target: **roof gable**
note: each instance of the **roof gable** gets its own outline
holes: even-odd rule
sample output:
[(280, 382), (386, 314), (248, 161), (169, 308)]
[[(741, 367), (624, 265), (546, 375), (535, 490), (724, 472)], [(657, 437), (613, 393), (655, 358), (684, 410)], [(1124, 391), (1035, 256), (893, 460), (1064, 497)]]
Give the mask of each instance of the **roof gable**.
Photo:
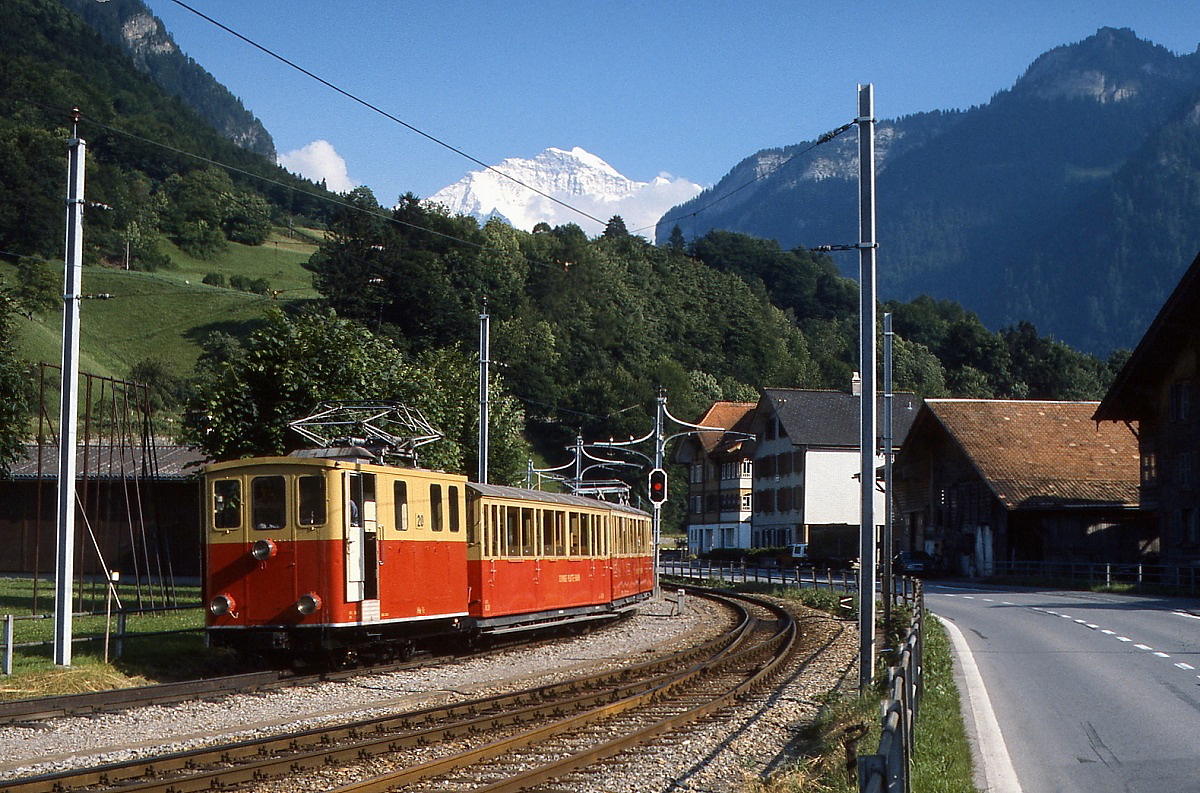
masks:
[[(751, 435), (754, 411), (758, 403), (748, 402), (717, 401), (713, 404), (696, 424), (707, 427), (721, 427), (730, 432), (743, 433)], [(718, 453), (732, 453), (744, 447), (752, 438), (744, 438), (736, 435), (731, 436), (726, 433), (712, 432), (700, 432), (696, 435), (706, 454), (711, 455)]]
[[(793, 444), (800, 446), (858, 448), (860, 439), (860, 396), (842, 391), (789, 389), (764, 389), (759, 412), (764, 420), (771, 413), (777, 415), (785, 431)], [(896, 392), (893, 397), (893, 444), (898, 447), (907, 434), (917, 414), (922, 399), (909, 392)], [(877, 394), (877, 438), (883, 439), (884, 397)]]
[(1197, 340), (1197, 327), (1196, 318), (1200, 312), (1200, 256), (1197, 255), (1117, 376), (1094, 414), (1096, 421), (1130, 421), (1144, 419), (1152, 409), (1151, 401), (1164, 375), (1187, 346)]

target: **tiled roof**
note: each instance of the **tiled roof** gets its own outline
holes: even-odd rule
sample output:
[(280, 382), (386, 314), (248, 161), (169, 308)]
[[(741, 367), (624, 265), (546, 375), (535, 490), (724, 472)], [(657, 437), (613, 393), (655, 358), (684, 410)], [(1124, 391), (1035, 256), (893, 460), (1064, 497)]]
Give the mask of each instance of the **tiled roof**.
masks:
[[(764, 389), (764, 399), (777, 414), (792, 442), (797, 445), (823, 447), (858, 447), (860, 438), (860, 397), (847, 392), (823, 390), (779, 389)], [(893, 396), (893, 443), (896, 448), (900, 446), (916, 416), (921, 403), (920, 397), (908, 392), (896, 392)], [(883, 419), (884, 397), (877, 395), (877, 436), (882, 440), (884, 428)]]
[[(152, 447), (133, 446), (95, 445), (77, 447), (76, 466), (77, 476), (102, 479), (141, 478), (156, 478), (162, 480), (181, 480), (191, 478), (199, 472), (199, 468), (207, 459), (205, 454), (189, 447), (172, 444), (157, 444)], [(37, 444), (26, 444), (24, 458), (11, 465), (11, 478), (25, 480), (39, 478), (39, 454)], [(40, 467), (42, 479), (58, 479), (58, 448), (55, 444), (42, 446)], [(156, 476), (150, 469), (157, 463)]]
[[(758, 404), (753, 402), (740, 402), (718, 401), (695, 423), (701, 426), (720, 427), (731, 431), (750, 434), (754, 410)], [(697, 435), (706, 454), (711, 455), (715, 453), (731, 453), (739, 450), (751, 439), (714, 432), (702, 432)]]
[(999, 498), (1007, 507), (1076, 506), (1095, 504), (1137, 505), (1140, 474), (1138, 442), (1125, 425), (1096, 423), (1092, 418), (1098, 402), (1055, 402), (1020, 400), (947, 400), (927, 399), (926, 407), (965, 452)]

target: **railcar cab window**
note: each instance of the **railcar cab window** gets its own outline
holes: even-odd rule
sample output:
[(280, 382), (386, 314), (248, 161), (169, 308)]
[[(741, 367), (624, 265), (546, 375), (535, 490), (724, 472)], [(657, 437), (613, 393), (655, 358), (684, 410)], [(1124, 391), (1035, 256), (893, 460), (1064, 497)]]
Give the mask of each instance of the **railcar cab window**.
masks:
[(325, 477), (316, 475), (299, 476), (297, 481), (298, 491), (299, 516), (298, 523), (302, 526), (315, 526), (324, 524), (326, 520), (326, 498)]
[(238, 529), (241, 524), (241, 481), (236, 479), (217, 480), (213, 483), (212, 498), (212, 525), (214, 529)]
[(407, 531), (409, 527), (409, 518), (407, 484), (404, 480), (395, 480), (393, 485), (394, 495), (395, 523), (397, 530), (402, 531)]
[(444, 515), (442, 499), (442, 486), (439, 484), (431, 484), (429, 492), (431, 521), (431, 530), (437, 532), (443, 531), (444, 527)]
[(459, 488), (456, 486), (448, 486), (449, 511), (449, 530), (452, 532), (459, 532), (461, 528), (460, 517)]
[(286, 497), (285, 478), (281, 475), (255, 477), (251, 483), (251, 504), (253, 525), (255, 529), (261, 530), (282, 528), (285, 524), (285, 513)]

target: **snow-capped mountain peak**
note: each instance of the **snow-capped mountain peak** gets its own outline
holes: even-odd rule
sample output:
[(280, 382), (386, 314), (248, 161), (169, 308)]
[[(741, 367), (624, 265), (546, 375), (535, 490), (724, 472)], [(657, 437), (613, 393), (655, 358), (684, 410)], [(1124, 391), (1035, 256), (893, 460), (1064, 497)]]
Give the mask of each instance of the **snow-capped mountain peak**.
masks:
[(654, 239), (654, 223), (671, 207), (698, 194), (702, 188), (690, 181), (662, 174), (648, 182), (634, 181), (624, 176), (601, 158), (576, 146), (569, 151), (551, 147), (531, 159), (509, 158), (487, 170), (472, 171), (458, 182), (433, 194), (429, 200), (447, 207), (452, 213), (472, 215), (483, 222), (492, 217), (499, 217), (528, 232), (540, 221), (553, 226), (574, 222), (590, 234), (600, 233), (609, 218), (621, 214), (629, 231)]

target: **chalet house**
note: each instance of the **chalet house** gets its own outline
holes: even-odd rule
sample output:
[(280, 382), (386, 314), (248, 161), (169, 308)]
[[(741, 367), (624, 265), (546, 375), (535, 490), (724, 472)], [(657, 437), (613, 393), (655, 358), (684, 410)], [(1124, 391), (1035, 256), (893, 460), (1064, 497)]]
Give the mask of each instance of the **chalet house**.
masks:
[[(860, 434), (860, 397), (854, 393), (821, 390), (765, 389), (755, 411), (752, 430), (758, 437), (754, 458), (752, 546), (769, 547), (805, 542), (820, 556), (857, 556), (861, 506), (859, 438)], [(893, 448), (897, 448), (907, 434), (921, 400), (912, 393), (896, 393), (893, 398)], [(874, 509), (878, 524), (884, 523), (884, 496), (879, 488)], [(879, 447), (882, 443), (884, 398), (877, 396), (878, 415)], [(876, 461), (883, 465), (881, 454)]]
[(1098, 425), (1091, 419), (1098, 403), (1015, 400), (930, 399), (922, 407), (894, 463), (894, 534), (898, 550), (924, 550), (945, 560), (952, 572), (968, 575), (989, 575), (995, 561), (1134, 561), (1147, 552), (1149, 539), (1137, 512), (1138, 456), (1136, 440), (1124, 426)]
[[(206, 457), (194, 450), (176, 445), (140, 446), (96, 444), (77, 447), (77, 498), (81, 507), (76, 516), (76, 541), (79, 548), (75, 570), (80, 575), (103, 575), (104, 569), (118, 570), (127, 581), (137, 575), (141, 577), (199, 576), (201, 571), (199, 487), (196, 474)], [(0, 572), (53, 574), (56, 565), (58, 447), (26, 445), (24, 458), (11, 466), (10, 477), (0, 480), (0, 543), (6, 550), (0, 557)], [(96, 557), (97, 546), (104, 558)]]
[(1140, 456), (1140, 505), (1159, 537), (1160, 562), (1172, 565), (1200, 565), (1200, 321), (1200, 257), (1196, 258), (1156, 317), (1094, 413), (1097, 422), (1115, 422), (1137, 439)]
[(688, 471), (688, 505), (687, 514), (688, 554), (696, 555), (716, 549), (751, 547), (751, 510), (753, 439), (748, 437), (756, 403), (718, 401), (696, 422), (702, 426), (725, 428), (726, 433), (709, 432), (686, 436), (677, 447), (674, 457), (675, 462), (686, 466)]

